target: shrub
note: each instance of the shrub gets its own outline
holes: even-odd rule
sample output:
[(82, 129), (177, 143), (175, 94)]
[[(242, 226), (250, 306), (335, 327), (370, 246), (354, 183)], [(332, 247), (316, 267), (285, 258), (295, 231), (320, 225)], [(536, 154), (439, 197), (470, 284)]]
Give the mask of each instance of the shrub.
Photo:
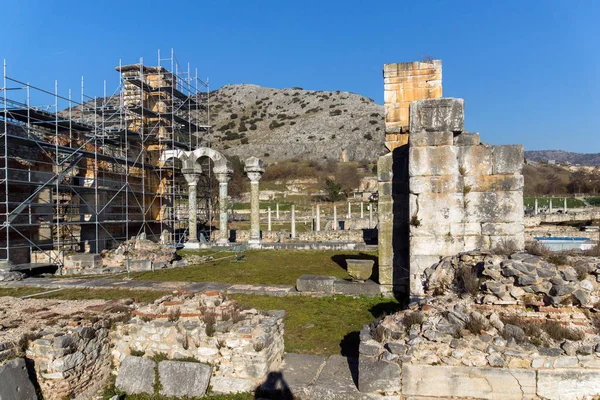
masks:
[(421, 325), (425, 320), (425, 315), (423, 312), (419, 311), (416, 311), (412, 312), (408, 312), (404, 314), (402, 321), (403, 326), (408, 330), (413, 325)]
[(238, 118), (238, 115), (234, 113), (233, 112), (230, 116), (231, 119), (235, 119)]
[(568, 261), (566, 255), (562, 254), (553, 254), (548, 257), (548, 262), (549, 262), (556, 265), (566, 265)]
[(371, 120), (368, 122), (372, 125), (378, 124), (380, 122), (372, 120)]
[(477, 294), (480, 288), (481, 284), (480, 280), (477, 276), (476, 272), (473, 271), (472, 268), (466, 265), (462, 265), (460, 269), (457, 272), (458, 276), (457, 277), (458, 281), (462, 284), (463, 291), (474, 296)]
[(241, 144), (248, 144), (249, 142), (248, 138), (242, 138), (241, 140)]
[(530, 341), (533, 339), (540, 339), (542, 335), (542, 325), (539, 321), (523, 318), (517, 315), (505, 316), (501, 316), (501, 321), (505, 324), (509, 324), (517, 326), (521, 328)]
[(574, 341), (580, 341), (585, 337), (585, 333), (579, 329), (572, 329), (568, 327), (564, 326), (558, 321), (546, 321), (543, 326), (544, 331), (553, 339), (557, 341), (569, 340)]
[(465, 328), (469, 330), (471, 332), (475, 334), (479, 334), (482, 331), (489, 329), (489, 325), (488, 320), (484, 317), (474, 317), (472, 314), (467, 320), (465, 324)]
[(581, 281), (585, 279), (588, 275), (588, 271), (586, 266), (583, 264), (575, 264), (577, 265), (573, 265), (573, 267), (575, 270), (576, 271), (578, 280)]
[(385, 339), (385, 333), (386, 333), (385, 329), (382, 324), (378, 324), (373, 333), (373, 339), (380, 343), (384, 341)]
[(411, 225), (415, 227), (419, 227), (421, 224), (420, 220), (418, 218), (416, 213), (411, 217), (410, 224)]
[(367, 140), (372, 140), (372, 135), (369, 133), (366, 134), (362, 136)]
[(329, 115), (332, 116), (338, 116), (342, 114), (342, 111), (338, 109), (334, 110), (333, 110), (329, 112)]
[(496, 245), (492, 250), (493, 253), (500, 255), (510, 255), (518, 251), (519, 251), (519, 249), (515, 242), (516, 241), (504, 239)]
[(170, 322), (174, 322), (178, 321), (181, 315), (181, 311), (179, 307), (178, 307), (171, 309), (168, 314), (168, 321)]
[(549, 250), (538, 241), (537, 240), (533, 240), (526, 243), (525, 248), (526, 251), (530, 254), (538, 256), (546, 256), (549, 254)]
[(205, 313), (203, 319), (206, 325), (205, 330), (205, 332), (207, 336), (212, 337), (216, 331), (215, 326), (216, 321), (216, 317), (214, 313), (210, 312), (206, 312), (208, 313)]
[(273, 120), (269, 125), (269, 129), (272, 130), (285, 125), (285, 123), (283, 122), (279, 122), (275, 120)]

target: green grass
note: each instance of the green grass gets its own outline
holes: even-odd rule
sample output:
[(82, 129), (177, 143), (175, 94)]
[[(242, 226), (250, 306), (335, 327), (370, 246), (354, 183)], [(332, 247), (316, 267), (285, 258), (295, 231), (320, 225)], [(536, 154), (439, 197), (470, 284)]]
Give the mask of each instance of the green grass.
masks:
[[(537, 197), (538, 201), (538, 207), (548, 207), (550, 199), (552, 199), (553, 209), (562, 209), (564, 202), (564, 198), (558, 197), (553, 198), (543, 197)], [(567, 197), (567, 208), (578, 208), (585, 207), (585, 204), (581, 200), (571, 197)], [(534, 207), (536, 197), (528, 197), (524, 199), (524, 203), (526, 207)]]
[[(64, 300), (79, 300), (92, 299), (113, 300), (135, 298), (137, 302), (147, 303), (151, 302), (169, 293), (163, 291), (112, 289), (66, 289), (59, 291), (45, 294), (35, 297), (38, 298)], [(50, 289), (36, 288), (0, 288), (0, 296), (20, 297), (43, 292)]]
[(285, 310), (285, 352), (322, 355), (342, 354), (352, 356), (357, 356), (359, 340), (359, 331), (365, 324), (370, 323), (377, 317), (387, 313), (391, 313), (400, 310), (400, 305), (396, 300), (379, 297), (365, 297), (355, 298), (344, 296), (317, 298), (298, 296), (279, 297), (252, 295), (237, 294), (228, 296), (238, 301), (241, 307), (248, 307), (263, 310)]
[[(275, 216), (276, 208), (277, 203), (279, 203), (279, 211), (291, 211), (292, 203), (288, 202), (281, 201), (275, 200), (270, 200), (268, 201), (260, 201), (260, 209), (265, 210), (269, 207), (271, 207), (273, 213), (273, 217)], [(233, 210), (250, 210), (250, 203), (233, 203)]]
[(586, 197), (585, 199), (590, 205), (595, 206), (600, 206), (600, 197)]
[[(304, 274), (324, 275), (342, 278), (349, 278), (345, 269), (345, 258), (365, 258), (376, 259), (376, 253), (363, 253), (355, 251), (342, 252), (338, 251), (321, 251), (253, 250), (244, 252), (245, 260), (237, 263), (231, 263), (232, 257), (199, 265), (184, 268), (170, 269), (132, 274), (132, 278), (140, 280), (231, 283), (286, 285), (295, 285), (297, 278)], [(214, 257), (216, 258), (228, 255), (233, 256), (234, 252), (221, 252)]]

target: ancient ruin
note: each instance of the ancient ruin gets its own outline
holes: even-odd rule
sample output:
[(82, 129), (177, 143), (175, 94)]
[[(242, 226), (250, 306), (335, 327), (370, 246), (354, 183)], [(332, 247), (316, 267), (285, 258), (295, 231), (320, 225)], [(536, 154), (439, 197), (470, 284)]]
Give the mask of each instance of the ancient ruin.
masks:
[[(386, 139), (390, 153), (379, 159), (379, 249), (380, 283), (389, 286), (391, 290), (416, 296), (423, 295), (423, 272), (442, 257), (469, 250), (493, 248), (504, 242), (511, 242), (518, 248), (523, 248), (523, 178), (521, 174), (524, 159), (522, 146), (490, 146), (480, 142), (478, 133), (468, 133), (464, 128), (464, 103), (462, 99), (437, 98), (441, 96), (441, 60), (429, 62), (402, 63), (386, 65), (384, 69), (388, 133)], [(410, 100), (409, 115), (404, 102)]]

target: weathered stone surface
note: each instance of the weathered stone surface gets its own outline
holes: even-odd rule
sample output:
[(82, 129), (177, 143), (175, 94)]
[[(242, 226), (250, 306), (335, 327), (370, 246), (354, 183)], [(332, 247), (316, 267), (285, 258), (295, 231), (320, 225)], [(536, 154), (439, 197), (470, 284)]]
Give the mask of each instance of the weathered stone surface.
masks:
[(0, 282), (7, 281), (18, 281), (24, 279), (26, 275), (23, 273), (16, 271), (0, 271)]
[(132, 260), (129, 265), (131, 271), (151, 271), (152, 269), (152, 261), (150, 260)]
[(457, 152), (455, 146), (430, 146), (426, 147), (411, 147), (409, 150), (409, 177), (418, 176), (443, 175), (456, 175), (458, 168)]
[[(282, 377), (292, 392), (294, 396), (302, 398), (308, 397), (309, 393), (309, 386), (314, 383), (318, 375), (321, 371), (326, 361), (325, 357), (321, 356), (297, 354), (291, 354), (287, 353), (284, 357), (283, 375)], [(282, 389), (275, 387), (271, 389), (264, 387), (269, 392)]]
[(255, 381), (251, 379), (236, 378), (228, 376), (216, 376), (211, 379), (211, 387), (213, 392), (218, 393), (231, 393), (248, 392), (253, 391), (256, 387)]
[(418, 147), (431, 146), (453, 145), (454, 140), (453, 133), (449, 131), (441, 132), (429, 132), (422, 130), (423, 131), (413, 132), (409, 135), (409, 140), (410, 146)]
[(462, 132), (464, 129), (464, 99), (443, 98), (441, 99), (428, 99), (415, 101), (410, 104), (410, 132), (431, 131), (441, 131)]
[(510, 174), (521, 173), (524, 162), (524, 150), (522, 145), (506, 145), (502, 146), (495, 146), (493, 149), (493, 174)]
[(515, 235), (522, 235), (524, 231), (524, 226), (522, 222), (514, 222), (506, 223), (498, 222), (496, 223), (485, 223), (481, 224), (481, 233), (484, 235), (502, 236)]
[(151, 394), (154, 392), (155, 372), (156, 363), (152, 360), (147, 358), (131, 356), (126, 356), (120, 366), (116, 381), (116, 387), (128, 394), (137, 394), (144, 393)]
[(478, 146), (461, 146), (457, 147), (458, 164), (462, 176), (484, 176), (493, 174), (492, 155), (492, 146), (480, 145)]
[(461, 397), (496, 400), (507, 400), (511, 399), (518, 400), (533, 398), (536, 394), (536, 371), (518, 369), (486, 368), (412, 365), (405, 364), (402, 368), (402, 382), (403, 396)]
[(6, 364), (0, 366), (0, 400), (34, 400), (38, 398), (34, 387), (29, 378), (24, 358), (17, 358), (4, 363)]
[(358, 360), (337, 355), (334, 355), (329, 357), (322, 371), (311, 390), (310, 398), (327, 400), (330, 399), (366, 399), (370, 396), (361, 394), (358, 390), (355, 384), (356, 376), (354, 376), (358, 368)]
[(465, 218), (467, 222), (499, 222), (503, 223), (512, 222), (519, 222), (523, 220), (524, 213), (523, 209), (522, 192), (513, 191), (509, 192), (471, 192), (464, 195), (466, 205), (465, 210), (466, 214)]
[(463, 179), (458, 175), (446, 175), (444, 176), (416, 176), (410, 179), (409, 186), (410, 193), (414, 194), (429, 193), (441, 194), (446, 193), (461, 193), (463, 190)]
[(209, 384), (212, 370), (211, 366), (204, 364), (192, 362), (168, 361), (164, 360), (158, 364), (159, 380), (162, 386), (160, 394), (166, 396), (185, 397), (199, 397), (205, 394)]
[(538, 383), (537, 394), (545, 399), (554, 400), (563, 400), (580, 399), (586, 396), (591, 396), (600, 394), (600, 382), (597, 371), (588, 371), (580, 369), (556, 369), (552, 370), (538, 370)]
[(524, 177), (521, 175), (468, 175), (464, 177), (464, 187), (470, 191), (479, 192), (513, 191), (523, 190), (524, 184)]
[(376, 283), (370, 280), (363, 282), (353, 282), (342, 279), (336, 279), (334, 283), (334, 294), (355, 295), (376, 296), (381, 294), (381, 287)]
[(400, 366), (395, 363), (376, 359), (369, 357), (360, 357), (359, 361), (358, 380), (358, 387), (360, 391), (364, 393), (377, 392), (383, 393), (390, 392), (399, 392), (401, 389), (401, 374)]
[(470, 133), (464, 132), (454, 137), (454, 145), (461, 146), (475, 146), (480, 144), (480, 137), (479, 133)]
[(301, 276), (297, 279), (296, 287), (298, 291), (304, 292), (305, 291), (309, 292), (334, 293), (334, 283), (336, 279), (335, 277), (327, 276), (322, 276), (305, 274)]
[(347, 269), (348, 274), (356, 281), (363, 282), (370, 278), (373, 268), (374, 260), (362, 259), (346, 259)]

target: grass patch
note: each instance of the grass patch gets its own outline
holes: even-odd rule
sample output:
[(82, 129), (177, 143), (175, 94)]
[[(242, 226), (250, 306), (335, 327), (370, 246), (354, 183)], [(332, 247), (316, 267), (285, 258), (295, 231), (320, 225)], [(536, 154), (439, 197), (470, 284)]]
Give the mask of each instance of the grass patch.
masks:
[[(272, 200), (261, 200), (260, 205), (261, 210), (265, 210), (269, 207), (271, 207), (273, 214), (276, 211), (277, 203), (279, 203), (279, 211), (291, 211), (292, 202), (288, 202)], [(233, 203), (233, 210), (250, 210), (252, 204), (248, 203)]]
[(372, 322), (374, 318), (400, 310), (400, 305), (396, 300), (379, 297), (371, 298), (362, 297), (356, 298), (341, 296), (318, 298), (294, 296), (284, 297), (277, 297), (253, 295), (234, 294), (229, 297), (238, 301), (241, 307), (247, 307), (265, 310), (285, 310), (285, 351), (292, 353), (323, 355), (339, 354), (356, 356), (358, 352), (359, 332), (364, 325)]
[[(37, 298), (64, 300), (85, 300), (92, 299), (113, 300), (134, 298), (136, 302), (149, 303), (169, 293), (163, 291), (111, 289), (67, 289), (56, 292), (44, 294), (36, 297)], [(43, 292), (49, 290), (38, 288), (0, 288), (0, 296), (20, 297)]]
[[(285, 285), (295, 285), (297, 278), (304, 274), (309, 274), (333, 276), (341, 278), (349, 278), (345, 268), (344, 258), (367, 258), (376, 259), (376, 253), (364, 253), (353, 251), (341, 253), (337, 251), (295, 251), (279, 250), (275, 251), (263, 250), (253, 250), (244, 252), (245, 260), (240, 263), (231, 263), (232, 257), (186, 268), (170, 269), (132, 274), (133, 279), (156, 281), (214, 282), (223, 283), (231, 283)], [(234, 254), (231, 252), (222, 252), (217, 258)]]

